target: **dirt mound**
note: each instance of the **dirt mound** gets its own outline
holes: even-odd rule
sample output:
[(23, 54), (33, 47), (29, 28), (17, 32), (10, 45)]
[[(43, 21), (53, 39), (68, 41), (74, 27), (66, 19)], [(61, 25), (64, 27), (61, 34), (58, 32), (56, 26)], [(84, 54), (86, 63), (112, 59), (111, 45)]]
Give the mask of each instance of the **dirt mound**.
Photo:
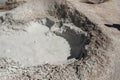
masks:
[(26, 2), (24, 1), (20, 0), (22, 1), (18, 1), (14, 0), (16, 1), (12, 0), (5, 0), (7, 1), (2, 1), (4, 2), (0, 3), (0, 10), (7, 11), (15, 8), (23, 4), (24, 3)]

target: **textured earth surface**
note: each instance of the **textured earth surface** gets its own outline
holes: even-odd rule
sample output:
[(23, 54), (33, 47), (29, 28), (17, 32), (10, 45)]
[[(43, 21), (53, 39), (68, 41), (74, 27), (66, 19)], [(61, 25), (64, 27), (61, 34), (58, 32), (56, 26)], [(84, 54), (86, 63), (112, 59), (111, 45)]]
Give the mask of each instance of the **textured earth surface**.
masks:
[[(2, 5), (8, 7), (1, 8), (0, 15), (0, 80), (120, 80), (120, 48), (119, 50), (120, 44), (120, 0), (23, 0), (26, 2), (19, 3), (21, 4), (16, 3), (17, 7), (12, 4), (8, 5)], [(9, 11), (9, 7), (11, 7), (10, 9)], [(20, 0), (18, 1), (24, 1)]]

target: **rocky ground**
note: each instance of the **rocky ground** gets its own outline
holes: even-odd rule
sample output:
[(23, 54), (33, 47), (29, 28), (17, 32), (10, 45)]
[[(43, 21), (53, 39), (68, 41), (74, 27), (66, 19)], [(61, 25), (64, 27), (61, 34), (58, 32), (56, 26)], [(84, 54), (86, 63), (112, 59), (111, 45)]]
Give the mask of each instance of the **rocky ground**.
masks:
[(120, 80), (119, 72), (120, 74), (120, 48), (119, 50), (120, 44), (120, 16), (120, 7), (119, 0), (58, 0), (24, 0), (25, 2), (16, 7), (9, 10), (9, 9), (2, 10), (0, 13), (0, 80)]

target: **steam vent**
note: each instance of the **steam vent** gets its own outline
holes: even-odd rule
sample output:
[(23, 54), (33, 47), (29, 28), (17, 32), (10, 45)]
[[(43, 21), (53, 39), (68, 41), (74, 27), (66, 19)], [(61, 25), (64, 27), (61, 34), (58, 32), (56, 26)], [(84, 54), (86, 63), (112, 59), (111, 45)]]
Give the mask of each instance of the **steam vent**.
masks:
[(120, 80), (120, 40), (120, 0), (0, 0), (0, 80)]

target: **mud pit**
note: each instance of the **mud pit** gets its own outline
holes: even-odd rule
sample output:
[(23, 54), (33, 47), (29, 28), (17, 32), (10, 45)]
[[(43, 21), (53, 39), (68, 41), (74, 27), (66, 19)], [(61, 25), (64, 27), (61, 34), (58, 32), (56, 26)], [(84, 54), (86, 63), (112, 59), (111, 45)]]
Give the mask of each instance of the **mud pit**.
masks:
[[(21, 62), (19, 63), (25, 66), (32, 66), (49, 63), (50, 64), (64, 64), (70, 59), (81, 59), (81, 58), (86, 56), (86, 54), (87, 54), (85, 49), (87, 37), (87, 33), (83, 31), (71, 23), (66, 24), (61, 22), (56, 22), (56, 23), (47, 18), (44, 18), (37, 21), (32, 21), (28, 23), (30, 24), (25, 24), (21, 31), (19, 31), (19, 28), (17, 32), (15, 32), (11, 33), (13, 34), (9, 34), (13, 31), (9, 32), (8, 36), (5, 35), (1, 35), (0, 38), (0, 50), (1, 52), (0, 56), (10, 58), (16, 61)], [(13, 30), (16, 30), (14, 27)], [(46, 25), (49, 24), (49, 26)], [(59, 24), (61, 23), (62, 25)], [(50, 25), (51, 23), (51, 27)], [(10, 29), (12, 30), (12, 28)], [(7, 31), (7, 28), (6, 29)]]
[[(2, 34), (0, 35), (0, 48), (1, 50), (0, 56), (2, 56), (2, 58), (0, 58), (1, 63), (0, 64), (1, 75), (0, 75), (0, 78), (1, 80), (17, 80), (17, 79), (20, 79), (20, 80), (28, 80), (28, 79), (37, 80), (37, 79), (40, 79), (40, 80), (97, 80), (97, 78), (101, 77), (102, 76), (102, 79), (99, 80), (104, 80), (104, 72), (103, 71), (108, 71), (106, 70), (105, 66), (107, 66), (110, 63), (108, 61), (109, 60), (108, 57), (107, 57), (108, 55), (105, 54), (104, 50), (106, 50), (109, 43), (109, 41), (106, 35), (101, 30), (97, 25), (92, 22), (87, 17), (77, 10), (76, 8), (70, 6), (70, 4), (66, 4), (66, 2), (62, 4), (60, 4), (56, 2), (55, 3), (49, 0), (44, 1), (44, 0), (38, 0), (38, 4), (42, 4), (39, 6), (41, 10), (41, 5), (43, 6), (43, 5), (45, 6), (45, 11), (43, 9), (43, 14), (46, 10), (49, 10), (47, 12), (49, 14), (49, 17), (48, 16), (46, 16), (43, 18), (43, 15), (41, 19), (41, 16), (38, 17), (39, 12), (37, 11), (37, 16), (34, 14), (34, 17), (33, 16), (31, 17), (32, 12), (34, 11), (30, 10), (30, 15), (29, 12), (25, 14), (26, 11), (24, 12), (21, 11), (19, 12), (19, 9), (21, 9), (21, 7), (18, 8), (18, 10), (17, 9), (14, 11), (10, 13), (13, 14), (13, 18), (11, 16), (9, 16), (9, 13), (7, 17), (6, 16), (5, 17), (3, 16), (1, 17), (2, 21), (1, 21), (0, 33)], [(35, 10), (36, 13), (36, 8), (38, 8), (38, 5), (37, 6), (36, 8), (33, 7), (32, 8), (34, 8), (33, 10)], [(43, 1), (43, 3), (39, 3), (39, 1)], [(54, 20), (53, 17), (56, 18), (57, 20)], [(44, 5), (43, 3), (47, 4), (47, 6)], [(52, 5), (52, 7), (51, 6), (48, 6), (48, 4)], [(24, 5), (28, 7), (29, 4), (26, 5)], [(102, 74), (102, 75), (97, 75), (97, 74)], [(33, 3), (30, 3), (31, 6)], [(42, 11), (40, 12), (40, 16)], [(23, 16), (20, 16), (20, 15), (23, 15)], [(23, 21), (25, 19), (26, 21)], [(24, 66), (21, 66), (21, 65), (24, 65)], [(50, 4), (49, 1), (51, 2)], [(53, 5), (52, 3), (54, 3)], [(23, 9), (24, 6), (22, 8)], [(49, 9), (48, 7), (50, 7)], [(25, 9), (27, 9), (26, 7)], [(23, 15), (24, 13), (25, 15)], [(9, 58), (11, 58), (10, 60)], [(61, 64), (60, 66), (59, 64)], [(48, 3), (47, 2), (48, 1)], [(51, 17), (52, 16), (52, 18)]]

